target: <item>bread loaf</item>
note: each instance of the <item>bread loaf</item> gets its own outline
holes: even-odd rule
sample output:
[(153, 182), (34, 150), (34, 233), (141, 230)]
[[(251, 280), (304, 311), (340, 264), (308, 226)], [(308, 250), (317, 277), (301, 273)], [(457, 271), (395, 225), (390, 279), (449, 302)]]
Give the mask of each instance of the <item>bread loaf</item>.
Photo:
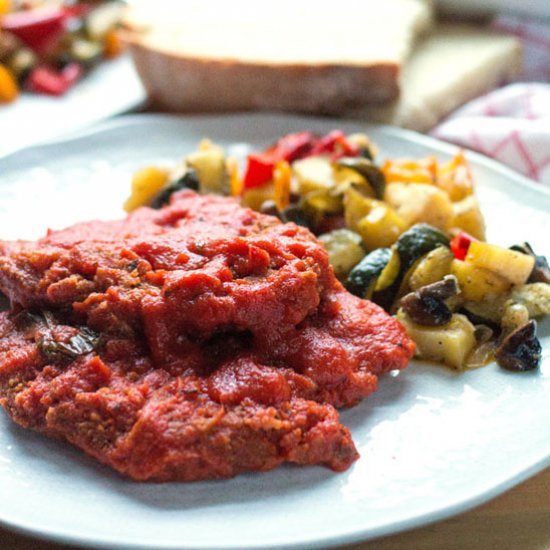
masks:
[(342, 6), (321, 2), (292, 2), (284, 0), (275, 3), (230, 2), (224, 3), (195, 2), (172, 3), (169, 10), (155, 2), (130, 12), (125, 22), (131, 30), (126, 35), (136, 66), (150, 97), (157, 107), (171, 111), (194, 112), (265, 109), (322, 114), (341, 114), (352, 108), (395, 100), (398, 96), (400, 71), (413, 46), (415, 37), (430, 28), (432, 8), (428, 0), (387, 0), (375, 3), (355, 0)]
[(369, 107), (350, 114), (362, 119), (396, 125), (419, 131), (426, 131), (436, 125), (439, 120), (464, 103), (518, 76), (522, 62), (522, 53), (519, 41), (513, 37), (489, 31), (485, 28), (469, 25), (448, 24), (440, 25), (418, 46), (405, 67), (402, 78), (402, 93), (399, 99), (386, 106)]

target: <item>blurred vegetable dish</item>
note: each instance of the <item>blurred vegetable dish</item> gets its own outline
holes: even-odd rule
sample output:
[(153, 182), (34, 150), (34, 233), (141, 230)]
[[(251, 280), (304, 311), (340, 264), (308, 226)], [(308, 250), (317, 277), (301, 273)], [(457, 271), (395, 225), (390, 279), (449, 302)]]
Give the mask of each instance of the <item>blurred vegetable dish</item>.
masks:
[(103, 60), (118, 56), (122, 50), (122, 44), (117, 31), (124, 7), (122, 2), (114, 0), (109, 1), (91, 0), (79, 1), (61, 0), (53, 2), (37, 1), (0, 0), (0, 103), (7, 103), (16, 100), (21, 90), (51, 96), (62, 96), (88, 72)]

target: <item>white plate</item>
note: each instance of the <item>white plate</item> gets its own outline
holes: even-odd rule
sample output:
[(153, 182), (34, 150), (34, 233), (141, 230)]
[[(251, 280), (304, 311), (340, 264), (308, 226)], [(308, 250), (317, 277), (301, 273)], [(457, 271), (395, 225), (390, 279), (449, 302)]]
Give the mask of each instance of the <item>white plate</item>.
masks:
[(117, 114), (126, 112), (139, 106), (145, 101), (146, 95), (129, 56), (124, 55), (115, 59), (103, 62), (62, 97), (52, 97), (36, 94), (24, 93), (13, 103), (6, 105), (0, 105), (0, 154), (6, 153), (15, 149), (75, 131)]
[[(321, 467), (283, 467), (268, 473), (244, 475), (232, 480), (194, 483), (141, 484), (126, 480), (69, 446), (16, 427), (0, 412), (0, 509), (0, 524), (32, 534), (61, 541), (112, 548), (213, 549), (317, 548), (363, 540), (436, 521), (488, 500), (550, 464), (550, 322), (538, 326), (545, 352), (541, 370), (516, 375), (492, 366), (463, 374), (416, 362), (398, 375), (382, 378), (379, 391), (354, 409), (342, 413), (343, 423), (350, 427), (362, 457), (345, 473), (337, 474)], [(123, 117), (83, 137), (24, 150), (0, 159), (0, 237), (37, 236), (48, 226), (58, 227), (85, 218), (119, 216), (132, 171), (149, 163), (171, 163), (192, 150), (203, 136), (209, 136), (236, 154), (263, 147), (286, 132), (307, 128), (323, 132), (338, 126), (345, 131), (367, 130), (386, 157), (426, 155), (435, 151), (446, 159), (456, 148), (403, 130), (328, 120), (262, 115), (223, 117), (168, 118), (164, 117)], [(508, 245), (526, 239), (541, 253), (550, 254), (550, 193), (479, 155), (469, 154), (487, 216), (490, 240)]]
[(492, 14), (515, 14), (527, 16), (535, 18), (550, 18), (550, 7), (547, 0), (530, 0), (526, 2), (520, 2), (517, 0), (484, 0), (481, 2), (478, 0), (437, 0), (438, 7), (446, 16), (472, 16)]

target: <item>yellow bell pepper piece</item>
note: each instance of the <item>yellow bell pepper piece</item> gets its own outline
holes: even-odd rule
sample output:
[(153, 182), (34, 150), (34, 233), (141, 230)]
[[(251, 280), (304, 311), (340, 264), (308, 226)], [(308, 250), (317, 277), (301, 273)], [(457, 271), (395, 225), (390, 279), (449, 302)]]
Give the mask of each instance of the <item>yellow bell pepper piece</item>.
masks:
[(244, 186), (243, 181), (239, 173), (239, 168), (237, 159), (234, 157), (228, 157), (226, 161), (226, 165), (229, 176), (230, 186), (230, 195), (234, 197), (239, 197), (242, 195)]
[(418, 160), (411, 160), (407, 159), (399, 160), (388, 160), (382, 165), (381, 169), (385, 176), (387, 183), (402, 182), (427, 183), (432, 184), (436, 182), (438, 170), (437, 160), (435, 156), (431, 156), (426, 158)]
[(0, 0), (0, 16), (9, 13), (12, 9), (12, 1), (10, 0)]
[(0, 103), (7, 103), (11, 102), (15, 100), (19, 94), (19, 88), (16, 79), (8, 68), (1, 64), (0, 65)]
[(123, 52), (124, 46), (119, 33), (116, 29), (112, 29), (105, 34), (103, 50), (105, 57), (109, 59), (114, 58), (118, 56)]
[(276, 163), (274, 170), (274, 198), (277, 209), (281, 211), (290, 205), (290, 197), (292, 173), (292, 169), (287, 161), (283, 160)]
[(452, 160), (440, 167), (437, 176), (437, 186), (447, 193), (452, 202), (460, 201), (473, 194), (474, 185), (472, 171), (463, 151), (461, 149)]

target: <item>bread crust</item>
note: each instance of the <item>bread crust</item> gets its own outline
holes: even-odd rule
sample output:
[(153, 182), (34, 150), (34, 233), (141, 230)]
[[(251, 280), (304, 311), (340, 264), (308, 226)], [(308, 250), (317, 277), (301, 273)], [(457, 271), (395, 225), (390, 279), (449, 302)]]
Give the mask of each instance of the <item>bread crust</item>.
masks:
[(385, 103), (396, 99), (399, 94), (399, 65), (392, 61), (381, 61), (370, 65), (320, 64), (315, 65), (295, 64), (269, 64), (242, 62), (237, 60), (205, 59), (161, 51), (141, 40), (139, 35), (127, 35), (126, 39), (137, 70), (155, 107), (173, 112), (217, 112), (241, 110), (258, 110), (289, 111), (326, 115), (340, 115), (351, 109), (371, 104)]
[(443, 118), (465, 103), (517, 78), (521, 72), (523, 58), (521, 44), (517, 38), (488, 30), (477, 25), (452, 23), (439, 25), (413, 53), (403, 73), (403, 92), (397, 101), (382, 107), (367, 107), (349, 114), (362, 120), (400, 126), (421, 132), (429, 131)]

